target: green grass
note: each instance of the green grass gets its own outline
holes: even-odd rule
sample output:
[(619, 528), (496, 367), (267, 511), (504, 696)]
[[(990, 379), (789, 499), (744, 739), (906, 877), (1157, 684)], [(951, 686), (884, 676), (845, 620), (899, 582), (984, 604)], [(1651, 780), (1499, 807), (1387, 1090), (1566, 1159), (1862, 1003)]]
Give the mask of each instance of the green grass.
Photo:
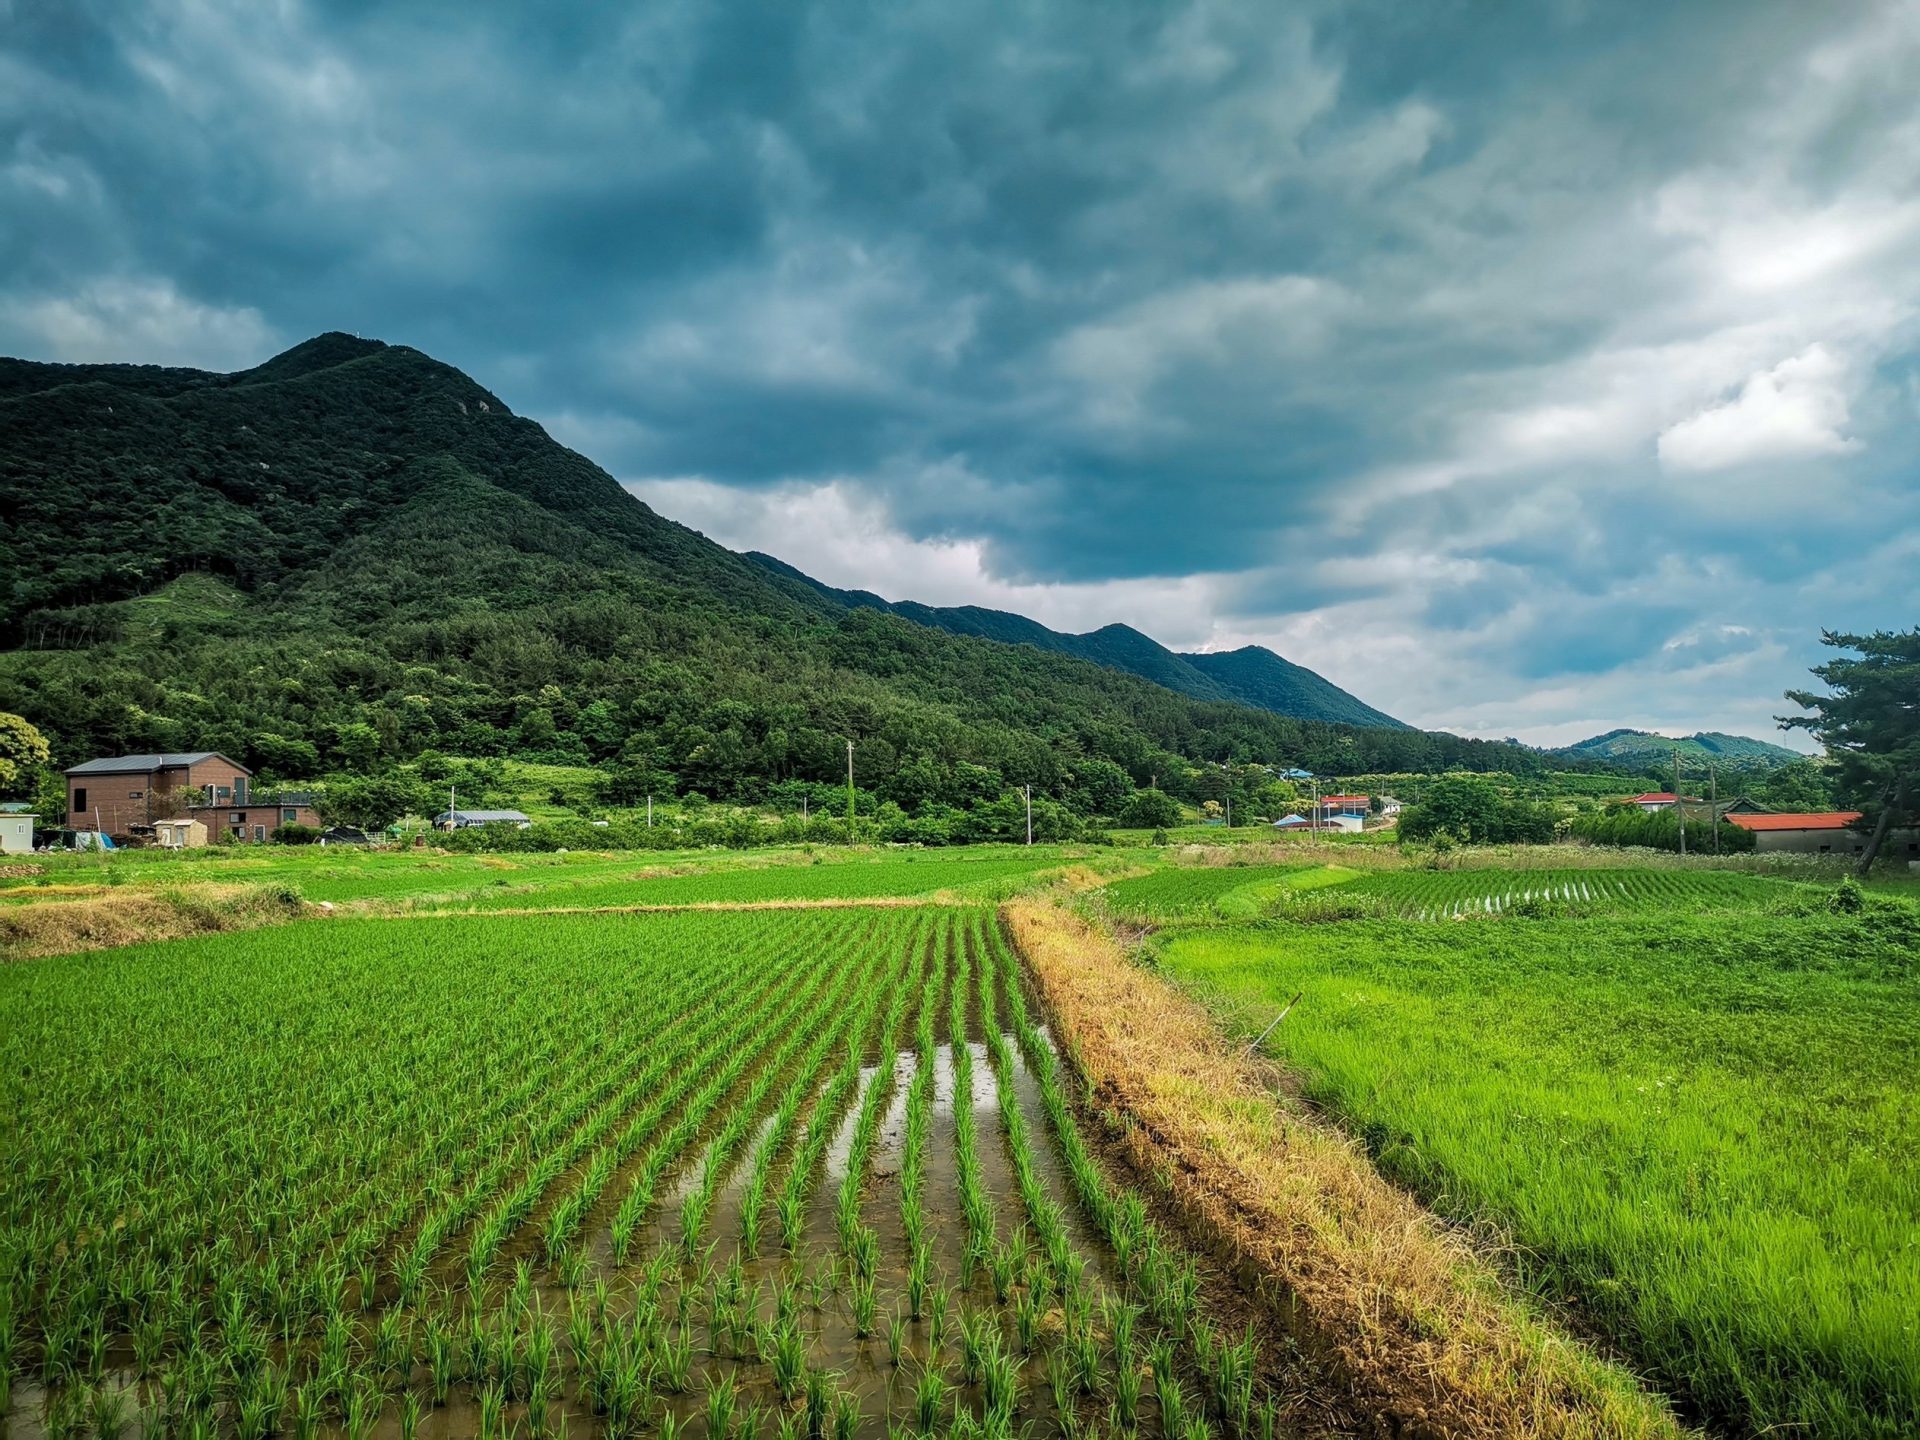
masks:
[[(1719, 883), (1746, 878), (1682, 873), (1690, 899), (1631, 916), (1531, 919), (1510, 915), (1448, 926), (1396, 919), (1213, 927), (1174, 932), (1159, 952), (1168, 973), (1261, 1024), (1298, 989), (1305, 997), (1269, 1045), (1303, 1076), (1309, 1093), (1359, 1133), (1384, 1170), (1454, 1217), (1490, 1217), (1512, 1235), (1525, 1279), (1616, 1339), (1711, 1422), (1742, 1433), (1772, 1426), (1825, 1437), (1907, 1435), (1920, 1403), (1920, 914), (1890, 902), (1857, 917), (1720, 903)], [(1539, 888), (1539, 874), (1474, 872), (1475, 881)], [(1423, 877), (1396, 874), (1360, 882), (1382, 891)]]

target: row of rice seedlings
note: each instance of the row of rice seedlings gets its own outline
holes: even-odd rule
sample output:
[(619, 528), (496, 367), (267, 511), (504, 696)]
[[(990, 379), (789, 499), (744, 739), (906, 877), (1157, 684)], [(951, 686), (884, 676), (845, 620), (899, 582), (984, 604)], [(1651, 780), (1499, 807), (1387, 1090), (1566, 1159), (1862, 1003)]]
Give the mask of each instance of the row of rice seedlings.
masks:
[[(843, 1032), (851, 1013), (844, 986), (838, 985), (797, 1022), (784, 1018), (774, 1023), (786, 1035), (743, 1098), (732, 1107), (726, 1122), (707, 1149), (700, 1183), (684, 1195), (681, 1206), (682, 1246), (689, 1259), (700, 1251), (715, 1194), (728, 1172), (734, 1152), (759, 1122), (765, 1102), (803, 1046), (810, 1057), (803, 1069), (803, 1082), (813, 1084), (818, 1063), (823, 1060), (833, 1039)], [(898, 983), (890, 965), (880, 972), (867, 971), (861, 989), (869, 993)], [(858, 964), (845, 973), (857, 975), (865, 966)]]
[(909, 1270), (924, 1277), (932, 1273), (931, 1247), (926, 1226), (926, 1168), (936, 1064), (936, 1019), (947, 976), (952, 929), (943, 926), (936, 949), (934, 968), (924, 984), (918, 1005), (916, 1029), (917, 1066), (908, 1090), (900, 1176), (900, 1203)]
[[(470, 1220), (508, 1177), (521, 1172), (531, 1159), (554, 1145), (565, 1130), (554, 1120), (512, 1142), (496, 1163), (484, 1167), (424, 1223), (395, 1269), (404, 1300), (417, 1293), (426, 1278), (429, 1266), (446, 1241)], [(661, 1081), (685, 1069), (691, 1060), (729, 1034), (736, 1018), (737, 989), (719, 991), (714, 1001), (670, 1025), (647, 1066), (631, 1079), (621, 1094), (646, 1095)], [(467, 1255), (470, 1281), (476, 1274), (475, 1256), (488, 1226), (498, 1222), (504, 1205), (531, 1206), (528, 1177), (539, 1173), (536, 1165), (478, 1226)], [(485, 1240), (488, 1258), (505, 1236), (504, 1231)], [(608, 1126), (626, 1111), (601, 1110)], [(607, 1066), (607, 1083), (616, 1083), (621, 1070)], [(582, 1132), (575, 1130), (575, 1143), (565, 1147), (577, 1153)]]
[[(534, 1205), (559, 1176), (602, 1141), (644, 1096), (655, 1093), (663, 1074), (679, 1074), (681, 1083), (647, 1107), (641, 1116), (651, 1127), (720, 1053), (732, 1053), (731, 1072), (736, 1075), (751, 1053), (739, 1043), (752, 1022), (777, 1002), (791, 1003), (819, 979), (823, 962), (817, 959), (790, 978), (786, 992), (770, 986), (760, 992), (754, 1011), (725, 1015), (704, 1049), (690, 1058), (683, 1050), (671, 1068), (650, 1065), (637, 1074), (559, 1146), (544, 1153), (518, 1183), (489, 1210), (475, 1228), (467, 1253), (466, 1268), (469, 1287), (479, 1288), (489, 1264), (502, 1242), (531, 1215)], [(717, 1099), (718, 1077), (702, 1095)]]
[(810, 1114), (802, 1141), (795, 1153), (776, 1204), (782, 1247), (789, 1253), (796, 1252), (804, 1234), (807, 1205), (827, 1151), (840, 1122), (859, 1087), (862, 1073), (863, 1044), (853, 1043), (841, 1065), (817, 1099)]
[[(700, 1063), (688, 1068), (674, 1088), (676, 1097), (700, 1084), (672, 1129), (655, 1144), (632, 1179), (612, 1221), (611, 1232), (615, 1264), (624, 1264), (638, 1225), (652, 1205), (658, 1185), (684, 1149), (696, 1137), (709, 1114), (761, 1052), (765, 1040), (750, 1044), (744, 1038), (759, 1029), (760, 1014), (737, 1023), (728, 1038)], [(712, 1064), (727, 1052), (732, 1056), (716, 1074), (711, 1071)]]
[[(743, 1191), (741, 1214), (741, 1247), (747, 1256), (758, 1255), (767, 1194), (774, 1166), (795, 1132), (806, 1097), (816, 1091), (818, 1064), (812, 1064), (783, 1093), (771, 1127), (755, 1155), (751, 1172)], [(881, 989), (877, 985), (866, 990), (847, 1031), (855, 1037), (851, 1062), (857, 1084), (859, 1045), (880, 999)], [(820, 1060), (837, 1042), (837, 1034), (823, 1037)], [(819, 1133), (818, 1122), (809, 1130), (809, 1137)]]
[[(949, 1010), (949, 1044), (953, 1061), (955, 1162), (958, 1188), (965, 1229), (961, 1283), (970, 1286), (976, 1268), (988, 1258), (994, 1244), (994, 1223), (992, 1203), (981, 1174), (973, 1104), (972, 1054), (968, 1043), (967, 1015), (971, 965), (966, 946), (956, 945), (953, 955), (953, 974)], [(908, 1279), (910, 1301), (924, 1288), (925, 1276), (917, 1287), (911, 1270)], [(913, 1314), (921, 1314), (916, 1300)]]
[(859, 1270), (870, 1282), (877, 1257), (877, 1234), (860, 1219), (860, 1201), (873, 1142), (891, 1093), (892, 1064), (906, 1010), (925, 966), (923, 945), (911, 944), (914, 957), (911, 974), (893, 990), (882, 1027), (879, 1049), (880, 1064), (861, 1101), (836, 1202), (836, 1226), (843, 1253), (855, 1261)]
[[(850, 965), (833, 972), (823, 958), (801, 968), (798, 987), (783, 1000), (771, 989), (762, 993), (754, 1010), (719, 1017), (710, 1042), (690, 1060), (682, 1060), (664, 1073), (668, 1083), (643, 1110), (633, 1116), (618, 1136), (594, 1154), (573, 1188), (549, 1210), (542, 1237), (543, 1253), (550, 1264), (563, 1261), (582, 1222), (622, 1166), (655, 1136), (661, 1123), (681, 1103), (721, 1053), (734, 1053), (739, 1060), (739, 1035), (753, 1032), (773, 1011), (769, 1009), (778, 999), (782, 1016), (814, 994), (824, 982), (836, 987), (855, 971)], [(669, 1153), (657, 1146), (648, 1154), (640, 1175), (646, 1179), (643, 1199), (629, 1203), (644, 1210)], [(616, 1247), (623, 1259), (627, 1243), (616, 1234)], [(684, 1118), (679, 1123), (683, 1129), (689, 1122)]]

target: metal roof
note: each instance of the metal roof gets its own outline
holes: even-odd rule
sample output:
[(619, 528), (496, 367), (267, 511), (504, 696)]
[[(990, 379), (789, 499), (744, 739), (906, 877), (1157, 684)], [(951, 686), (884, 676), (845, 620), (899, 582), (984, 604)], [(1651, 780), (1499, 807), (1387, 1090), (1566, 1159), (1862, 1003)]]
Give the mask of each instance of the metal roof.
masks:
[(435, 817), (435, 822), (443, 822), (449, 819), (484, 822), (500, 821), (527, 822), (530, 818), (518, 810), (462, 810), (443, 812)]
[[(68, 775), (130, 773), (148, 773), (164, 768), (187, 766), (211, 759), (228, 759), (217, 752), (162, 752), (95, 759), (67, 769), (64, 773)], [(236, 765), (236, 769), (244, 771), (245, 767)]]
[(1849, 829), (1857, 825), (1862, 819), (1862, 812), (1780, 813), (1755, 814), (1734, 813), (1725, 817), (1728, 822), (1739, 828), (1756, 832), (1800, 831), (1819, 831)]

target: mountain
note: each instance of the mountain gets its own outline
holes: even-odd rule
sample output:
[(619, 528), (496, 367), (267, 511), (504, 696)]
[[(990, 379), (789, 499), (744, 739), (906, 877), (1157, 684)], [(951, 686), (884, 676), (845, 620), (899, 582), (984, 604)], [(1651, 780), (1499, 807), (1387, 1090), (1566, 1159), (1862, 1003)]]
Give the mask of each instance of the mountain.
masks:
[[(1239, 756), (1339, 773), (1463, 768), (1531, 773), (1559, 763), (1523, 747), (1279, 714), (1224, 698), (1245, 688), (1300, 680), (1279, 661), (1176, 656), (1121, 628), (1051, 644), (1043, 626), (990, 612), (932, 627), (880, 603), (826, 593), (793, 572), (736, 554), (657, 513), (468, 376), (412, 348), (330, 333), (234, 375), (133, 365), (0, 364), (0, 705), (39, 724), (64, 765), (99, 753), (215, 748), (286, 779), (405, 761), (426, 751), (600, 765), (719, 799), (758, 800), (777, 784), (842, 782), (851, 737), (860, 785), (916, 814), (1024, 782), (1071, 805), (1113, 785), (1109, 761), (1133, 781), (1191, 794), (1205, 762)], [(1159, 665), (1186, 693), (1131, 672)]]
[(1362, 727), (1413, 728), (1365, 703), (1313, 672), (1257, 645), (1219, 654), (1173, 652), (1141, 632), (1119, 623), (1083, 634), (1057, 632), (1017, 614), (978, 607), (934, 607), (914, 602), (890, 602), (868, 591), (831, 588), (772, 556), (750, 551), (747, 556), (777, 576), (810, 586), (819, 594), (847, 607), (884, 610), (932, 628), (1065, 654), (1137, 675), (1196, 699), (1234, 702), (1285, 715)]
[(1553, 752), (1577, 758), (1670, 769), (1675, 751), (1680, 751), (1683, 767), (1690, 762), (1703, 767), (1710, 762), (1724, 769), (1748, 771), (1772, 769), (1808, 758), (1799, 752), (1762, 740), (1716, 732), (1699, 732), (1679, 739), (1633, 729), (1621, 727)]

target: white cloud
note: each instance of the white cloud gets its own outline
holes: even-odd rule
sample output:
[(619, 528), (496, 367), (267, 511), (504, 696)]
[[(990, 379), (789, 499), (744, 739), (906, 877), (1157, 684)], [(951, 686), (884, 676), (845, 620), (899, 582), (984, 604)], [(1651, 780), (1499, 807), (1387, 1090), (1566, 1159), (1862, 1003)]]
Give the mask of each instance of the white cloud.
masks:
[(0, 340), (10, 351), (70, 362), (125, 362), (185, 366), (225, 371), (250, 367), (269, 357), (280, 345), (276, 334), (257, 308), (206, 305), (180, 293), (171, 281), (163, 278), (110, 278), (92, 281), (71, 295), (0, 301)]
[(1849, 422), (1848, 372), (1844, 363), (1823, 345), (1817, 344), (1769, 369), (1751, 374), (1734, 400), (1700, 412), (1665, 429), (1656, 445), (1662, 466), (1673, 472), (1714, 471), (1747, 464), (1851, 454), (1863, 448), (1862, 442), (1843, 433)]
[(939, 606), (975, 605), (1017, 612), (1059, 631), (1084, 632), (1115, 622), (1131, 624), (1175, 649), (1211, 648), (1222, 578), (1208, 575), (1079, 583), (1019, 583), (994, 576), (984, 542), (970, 538), (914, 538), (898, 529), (884, 504), (851, 482), (793, 483), (750, 492), (692, 476), (628, 481), (625, 487), (652, 506), (730, 548), (769, 553), (829, 585)]
[(1089, 416), (1095, 423), (1129, 426), (1178, 423), (1171, 417), (1149, 417), (1146, 392), (1168, 373), (1184, 367), (1217, 370), (1304, 360), (1325, 346), (1340, 316), (1352, 307), (1352, 299), (1338, 284), (1312, 276), (1290, 274), (1188, 284), (1156, 294), (1065, 333), (1052, 346), (1055, 368), (1084, 389)]

